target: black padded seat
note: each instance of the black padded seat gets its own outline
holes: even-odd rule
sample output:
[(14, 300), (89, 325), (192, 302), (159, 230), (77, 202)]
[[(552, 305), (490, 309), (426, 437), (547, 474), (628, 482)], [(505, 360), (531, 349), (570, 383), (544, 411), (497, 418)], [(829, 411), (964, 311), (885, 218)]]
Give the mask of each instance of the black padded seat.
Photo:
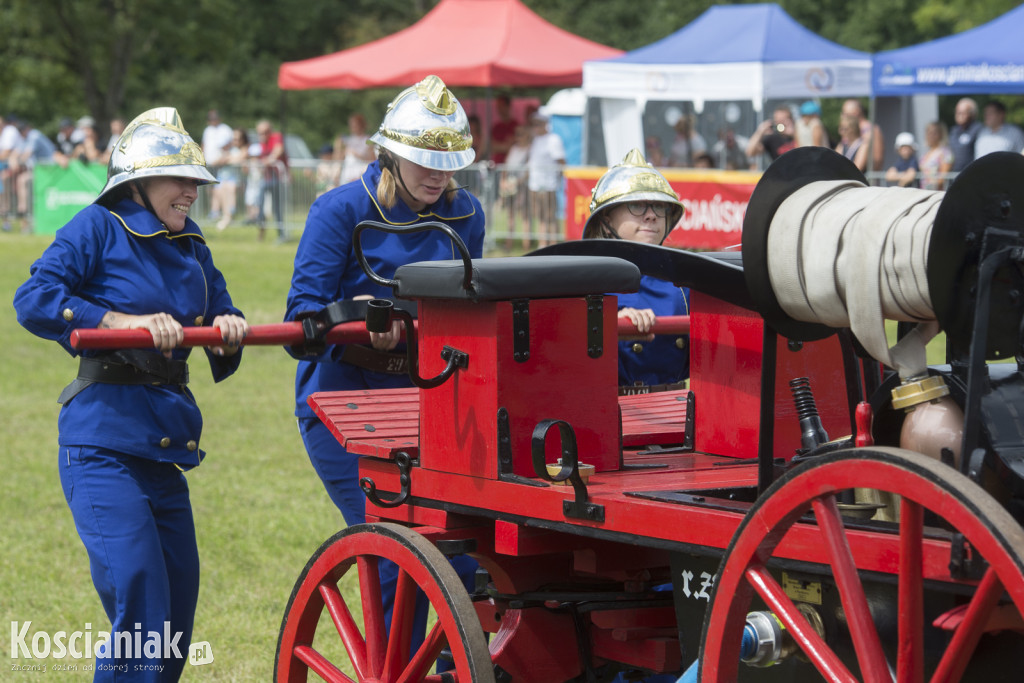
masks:
[(471, 289), (464, 288), (465, 268), (463, 260), (426, 261), (403, 265), (395, 271), (393, 290), (396, 296), (411, 299), (448, 299), (484, 301), (578, 297), (595, 294), (633, 292), (639, 290), (641, 273), (634, 264), (620, 258), (597, 256), (541, 256), (532, 258), (508, 257), (476, 259), (472, 261)]

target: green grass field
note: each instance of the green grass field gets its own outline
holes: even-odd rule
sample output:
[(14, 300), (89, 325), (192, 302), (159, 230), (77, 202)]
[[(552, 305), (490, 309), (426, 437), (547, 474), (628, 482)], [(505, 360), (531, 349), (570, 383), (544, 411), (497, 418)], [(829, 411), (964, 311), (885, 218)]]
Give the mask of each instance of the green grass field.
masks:
[[(278, 629), (292, 585), (311, 553), (343, 524), (339, 512), (333, 507), (308, 461), (292, 416), (294, 361), (277, 347), (248, 347), (239, 373), (214, 386), (200, 354), (193, 355), (192, 386), (205, 415), (204, 448), (209, 455), (202, 466), (188, 473), (202, 562), (202, 582), (194, 640), (210, 642), (215, 663), (185, 669), (183, 681), (270, 681)], [(11, 304), (14, 290), (27, 278), (29, 266), (48, 244), (49, 237), (0, 234), (0, 288), (7, 303), (0, 327), (0, 342), (7, 355), (0, 368), (4, 476), (0, 485), (0, 516), (5, 524), (0, 545), (0, 623), (7, 632), (10, 622), (32, 621), (30, 633), (84, 630), (89, 623), (95, 633), (108, 626), (91, 583), (86, 552), (78, 539), (57, 478), (56, 395), (75, 374), (76, 363), (55, 344), (33, 337), (17, 324)], [(295, 244), (258, 243), (252, 230), (234, 229), (209, 235), (216, 263), (226, 276), (234, 300), (253, 324), (280, 322), (291, 273)], [(47, 672), (74, 680), (91, 680), (91, 672)], [(1, 673), (0, 680), (17, 680), (30, 674)], [(83, 664), (95, 661), (66, 659), (43, 663)], [(931, 362), (941, 362), (942, 349), (933, 345)]]

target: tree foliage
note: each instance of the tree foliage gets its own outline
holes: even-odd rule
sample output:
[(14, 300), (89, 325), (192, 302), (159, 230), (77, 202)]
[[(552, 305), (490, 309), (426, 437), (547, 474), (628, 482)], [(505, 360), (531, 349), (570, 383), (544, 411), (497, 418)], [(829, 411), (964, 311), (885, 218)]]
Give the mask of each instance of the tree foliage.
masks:
[[(228, 123), (252, 126), (258, 118), (269, 117), (306, 138), (314, 147), (343, 131), (348, 114), (361, 110), (374, 126), (394, 91), (313, 91), (281, 93), (275, 83), (280, 63), (308, 58), (348, 48), (391, 34), (414, 23), (434, 6), (438, 0), (282, 0), (271, 3), (240, 3), (229, 0), (7, 0), (0, 4), (0, 54), (5, 67), (0, 73), (0, 110), (32, 119), (45, 132), (54, 134), (59, 117), (92, 114), (104, 129), (111, 116), (131, 117), (151, 106), (175, 105), (194, 134), (199, 134), (208, 108), (218, 108)], [(911, 45), (967, 29), (993, 19), (1017, 5), (1011, 0), (784, 0), (780, 3), (798, 22), (832, 40), (867, 52)], [(625, 51), (657, 41), (686, 25), (714, 3), (707, 0), (603, 0), (523, 0), (536, 13), (564, 29)], [(550, 91), (531, 91), (523, 94), (546, 97)]]

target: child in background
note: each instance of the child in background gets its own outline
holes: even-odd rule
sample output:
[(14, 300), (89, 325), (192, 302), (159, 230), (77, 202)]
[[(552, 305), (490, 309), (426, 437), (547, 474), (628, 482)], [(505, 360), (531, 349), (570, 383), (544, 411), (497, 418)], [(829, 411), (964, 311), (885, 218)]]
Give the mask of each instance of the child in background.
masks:
[(916, 153), (917, 146), (912, 133), (908, 132), (903, 132), (896, 136), (895, 146), (899, 156), (895, 163), (886, 172), (885, 179), (891, 186), (896, 185), (900, 187), (919, 187), (918, 176), (920, 168)]

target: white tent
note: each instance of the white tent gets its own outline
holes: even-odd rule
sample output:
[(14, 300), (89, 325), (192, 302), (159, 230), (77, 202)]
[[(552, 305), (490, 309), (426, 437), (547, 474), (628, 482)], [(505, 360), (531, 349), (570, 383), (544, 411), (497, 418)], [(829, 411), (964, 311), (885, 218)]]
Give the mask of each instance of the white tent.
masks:
[(830, 42), (800, 25), (776, 4), (713, 6), (685, 27), (659, 41), (615, 58), (583, 62), (583, 90), (591, 102), (599, 97), (607, 159), (620, 159), (631, 147), (643, 148), (642, 116), (649, 101), (692, 102), (695, 112), (701, 112), (706, 102), (749, 101), (759, 117), (766, 101), (787, 99), (798, 100), (869, 95), (871, 91), (871, 55)]

